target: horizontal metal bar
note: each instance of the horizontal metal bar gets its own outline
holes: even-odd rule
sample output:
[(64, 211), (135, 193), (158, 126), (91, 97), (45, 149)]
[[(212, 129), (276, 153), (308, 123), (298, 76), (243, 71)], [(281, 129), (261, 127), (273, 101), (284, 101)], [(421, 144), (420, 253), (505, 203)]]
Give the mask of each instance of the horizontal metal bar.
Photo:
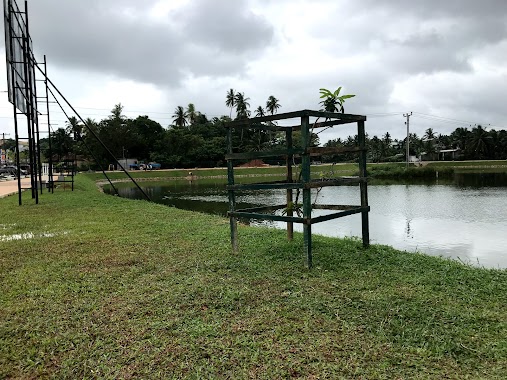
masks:
[(234, 153), (228, 154), (225, 156), (226, 160), (241, 160), (245, 159), (249, 160), (251, 159), (262, 158), (283, 156), (292, 155), (298, 155), (304, 153), (303, 149), (283, 149), (285, 150), (261, 151), (250, 152)]
[(228, 190), (251, 190), (274, 189), (294, 189), (303, 188), (303, 184), (298, 182), (289, 183), (285, 182), (269, 182), (261, 183), (247, 184), (243, 184), (227, 185), (226, 188)]
[(304, 184), (304, 188), (308, 189), (332, 186), (335, 186), (347, 184), (353, 184), (366, 183), (368, 179), (357, 177), (341, 177), (336, 179), (326, 180), (312, 180), (311, 182)]
[(367, 149), (365, 148), (361, 148), (357, 146), (353, 146), (355, 147), (312, 147), (308, 148), (308, 151), (311, 156), (317, 156), (330, 154), (353, 153), (355, 153), (363, 151), (367, 151)]
[(274, 115), (237, 120), (232, 121), (226, 124), (226, 127), (236, 127), (246, 125), (257, 124), (269, 121), (286, 119), (300, 117), (304, 115), (304, 111), (296, 111), (294, 112), (282, 113)]
[(229, 211), (228, 216), (251, 219), (268, 220), (286, 222), (300, 223), (305, 224), (305, 218), (285, 216), (269, 214), (265, 214), (253, 213), (237, 211)]
[(263, 122), (287, 119), (291, 118), (295, 118), (304, 116), (325, 117), (323, 118), (336, 119), (341, 120), (345, 122), (349, 122), (366, 121), (366, 116), (360, 115), (347, 114), (337, 113), (333, 113), (320, 111), (308, 110), (303, 110), (266, 116), (232, 121), (226, 124), (227, 127), (235, 127), (247, 125), (263, 123)]
[(315, 117), (320, 117), (332, 119), (337, 119), (345, 121), (353, 122), (362, 121), (366, 121), (366, 116), (360, 115), (351, 114), (337, 113), (323, 112), (325, 111), (304, 110), (309, 114), (307, 115)]
[(313, 218), (310, 219), (311, 224), (314, 224), (346, 216), (358, 213), (365, 212), (369, 212), (371, 207), (367, 206), (369, 207), (360, 207), (355, 209), (347, 210), (336, 213), (321, 216)]
[(319, 204), (315, 204), (314, 206), (313, 204), (313, 209), (332, 210), (345, 210), (356, 209), (362, 207), (359, 205), (333, 205)]
[(278, 210), (283, 208), (287, 208), (285, 204), (282, 205), (267, 206), (251, 207), (253, 208), (239, 209), (238, 209), (234, 211), (241, 212), (253, 212), (268, 211), (266, 212)]

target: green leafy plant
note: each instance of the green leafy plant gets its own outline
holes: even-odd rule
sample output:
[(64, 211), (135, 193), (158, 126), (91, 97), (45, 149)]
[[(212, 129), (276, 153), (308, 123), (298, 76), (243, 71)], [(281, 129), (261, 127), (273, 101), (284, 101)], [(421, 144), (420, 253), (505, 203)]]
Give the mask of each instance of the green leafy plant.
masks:
[(324, 88), (320, 88), (319, 93), (320, 91), (320, 98), (324, 100), (318, 103), (323, 105), (323, 111), (330, 112), (339, 112), (344, 113), (344, 108), (343, 104), (345, 100), (356, 96), (351, 94), (345, 95), (340, 96), (340, 92), (342, 88), (340, 85), (333, 93), (329, 90)]

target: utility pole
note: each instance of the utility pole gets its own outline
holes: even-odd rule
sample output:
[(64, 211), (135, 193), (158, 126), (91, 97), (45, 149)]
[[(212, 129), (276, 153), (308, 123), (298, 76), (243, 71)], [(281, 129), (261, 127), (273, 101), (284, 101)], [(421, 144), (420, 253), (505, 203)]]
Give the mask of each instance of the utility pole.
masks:
[(406, 149), (406, 167), (408, 170), (409, 164), (409, 125), (410, 117), (412, 116), (412, 112), (405, 114), (402, 115), (407, 118), (405, 123), (407, 127)]

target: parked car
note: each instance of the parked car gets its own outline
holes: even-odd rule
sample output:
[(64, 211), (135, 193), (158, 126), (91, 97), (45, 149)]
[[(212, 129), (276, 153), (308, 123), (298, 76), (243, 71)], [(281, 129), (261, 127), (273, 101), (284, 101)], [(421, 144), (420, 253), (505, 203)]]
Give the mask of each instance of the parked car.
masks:
[[(0, 169), (0, 173), (6, 173), (11, 174), (16, 176), (17, 174), (17, 167), (13, 165), (7, 165), (1, 168)], [(20, 174), (23, 175), (27, 175), (28, 173), (26, 170), (22, 169), (20, 169)]]
[(161, 164), (159, 163), (154, 162), (150, 162), (148, 165), (148, 169), (151, 170), (151, 169), (156, 170), (161, 169)]

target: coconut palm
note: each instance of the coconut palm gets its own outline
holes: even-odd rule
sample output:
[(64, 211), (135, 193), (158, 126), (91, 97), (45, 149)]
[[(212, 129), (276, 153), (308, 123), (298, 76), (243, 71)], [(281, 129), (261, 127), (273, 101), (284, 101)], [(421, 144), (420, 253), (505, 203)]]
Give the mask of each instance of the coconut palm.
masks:
[(425, 134), (423, 138), (424, 139), (427, 141), (429, 141), (435, 139), (436, 135), (433, 130), (432, 128), (428, 128), (427, 130), (426, 128)]
[(174, 126), (183, 127), (187, 126), (186, 113), (182, 106), (177, 106), (174, 113), (172, 117)]
[(266, 103), (266, 110), (272, 115), (274, 115), (281, 106), (279, 103), (279, 100), (275, 97), (271, 95), (268, 99)]
[(83, 126), (75, 116), (71, 116), (66, 123), (66, 130), (69, 135), (73, 135), (74, 140), (77, 141), (81, 139), (83, 128)]
[(248, 109), (250, 105), (248, 102), (249, 98), (245, 97), (244, 93), (237, 92), (234, 98), (236, 105), (237, 119), (249, 118), (251, 113), (249, 109)]
[(261, 107), (263, 106), (258, 106), (256, 110), (255, 111), (255, 117), (263, 117), (265, 116), (265, 112), (263, 108)]
[(198, 113), (195, 108), (195, 105), (191, 103), (189, 103), (185, 114), (187, 118), (189, 125), (193, 125), (195, 122), (198, 116)]
[(464, 152), (467, 148), (470, 132), (467, 128), (459, 127), (453, 132), (452, 132), (450, 136), (452, 145), (455, 148), (460, 148)]
[(232, 118), (232, 110), (236, 104), (236, 95), (234, 89), (231, 88), (228, 92), (227, 90), (226, 99), (226, 103), (225, 101), (226, 106), (230, 108), (230, 118)]
[(492, 138), (489, 134), (481, 125), (477, 125), (477, 126), (473, 128), (471, 132), (470, 145), (470, 149), (473, 151), (477, 158), (482, 159), (486, 158), (490, 148), (492, 142)]

